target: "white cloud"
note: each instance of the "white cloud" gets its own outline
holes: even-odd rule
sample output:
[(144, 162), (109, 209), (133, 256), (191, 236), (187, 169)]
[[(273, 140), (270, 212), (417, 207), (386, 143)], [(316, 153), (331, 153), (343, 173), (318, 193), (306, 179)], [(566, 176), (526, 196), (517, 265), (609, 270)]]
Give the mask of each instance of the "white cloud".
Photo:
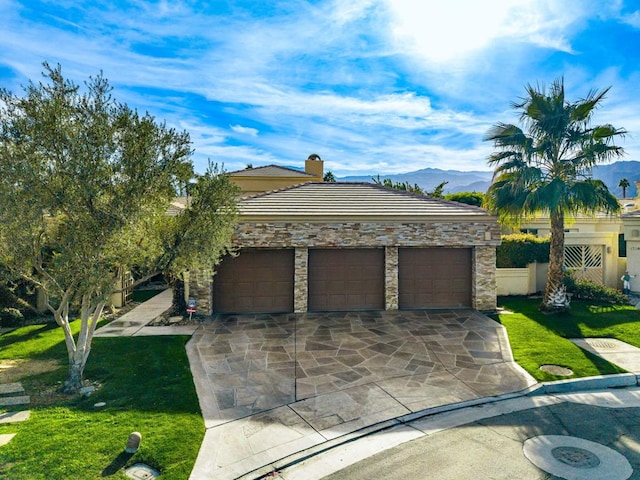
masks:
[(231, 130), (237, 133), (254, 137), (258, 135), (259, 131), (259, 130), (254, 128), (246, 127), (239, 125), (230, 125)]
[(621, 16), (621, 20), (625, 23), (635, 28), (640, 29), (640, 10), (639, 10), (632, 12), (632, 13)]
[(564, 33), (567, 27), (583, 15), (581, 6), (574, 2), (571, 8), (552, 0), (494, 0), (488, 1), (466, 0), (451, 0), (418, 4), (411, 0), (386, 0), (387, 5), (393, 16), (393, 35), (400, 49), (436, 65), (452, 62), (461, 62), (489, 47), (497, 40), (522, 42), (568, 52), (573, 51)]

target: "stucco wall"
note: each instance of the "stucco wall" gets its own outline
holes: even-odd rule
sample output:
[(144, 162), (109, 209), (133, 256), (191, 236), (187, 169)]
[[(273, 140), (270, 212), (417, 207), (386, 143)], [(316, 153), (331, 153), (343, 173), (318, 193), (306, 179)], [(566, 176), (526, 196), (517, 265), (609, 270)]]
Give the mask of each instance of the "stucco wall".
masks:
[[(307, 308), (308, 247), (341, 248), (385, 247), (385, 308), (389, 310), (398, 309), (398, 247), (450, 247), (473, 248), (472, 283), (472, 307), (481, 310), (495, 310), (496, 302), (495, 249), (500, 242), (500, 230), (496, 221), (476, 222), (380, 223), (347, 222), (343, 223), (275, 223), (241, 222), (236, 227), (233, 242), (234, 248), (295, 248), (295, 280), (294, 307), (296, 312), (304, 312)], [(197, 295), (199, 308), (211, 313), (211, 284), (208, 288), (203, 284), (204, 276), (198, 275), (197, 294), (191, 286), (192, 297)], [(209, 297), (201, 300), (200, 295)]]
[[(632, 276), (630, 283), (631, 291), (635, 293), (640, 293), (640, 216), (635, 216), (629, 217), (623, 217), (624, 225), (624, 231), (625, 239), (627, 242), (627, 261), (626, 268)], [(619, 286), (623, 283), (618, 279)]]

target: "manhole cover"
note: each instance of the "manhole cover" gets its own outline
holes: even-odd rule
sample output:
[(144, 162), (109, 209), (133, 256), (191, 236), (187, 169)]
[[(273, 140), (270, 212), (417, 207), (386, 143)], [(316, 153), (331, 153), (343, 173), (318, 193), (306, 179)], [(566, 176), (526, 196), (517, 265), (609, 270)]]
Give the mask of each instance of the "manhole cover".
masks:
[(557, 365), (542, 365), (539, 369), (555, 375), (562, 376), (570, 376), (574, 373), (571, 369)]
[(614, 349), (618, 348), (618, 346), (615, 342), (606, 340), (607, 339), (585, 339), (586, 343), (595, 348), (604, 349)]
[(557, 435), (540, 435), (524, 441), (523, 450), (525, 457), (540, 469), (552, 475), (568, 480), (626, 480), (633, 474), (633, 470), (627, 459), (620, 453), (601, 444), (576, 437)]
[(158, 478), (160, 475), (160, 473), (148, 465), (140, 463), (137, 463), (126, 469), (125, 472), (126, 476), (132, 479), (137, 480), (152, 480)]
[(564, 446), (554, 448), (550, 451), (553, 457), (563, 463), (576, 468), (592, 468), (597, 467), (601, 463), (599, 458), (594, 454), (587, 450), (575, 447), (570, 447)]

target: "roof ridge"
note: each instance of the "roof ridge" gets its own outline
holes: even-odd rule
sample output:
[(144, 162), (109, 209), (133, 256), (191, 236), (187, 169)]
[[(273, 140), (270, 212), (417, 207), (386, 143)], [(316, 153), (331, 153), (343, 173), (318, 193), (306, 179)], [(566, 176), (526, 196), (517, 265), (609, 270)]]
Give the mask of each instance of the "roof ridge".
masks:
[(283, 166), (275, 164), (269, 164), (265, 165), (237, 170), (231, 172), (227, 172), (227, 176), (236, 173), (246, 172), (248, 170), (259, 170), (267, 168), (276, 168), (292, 172), (309, 176), (315, 176), (303, 170), (299, 170), (294, 168)]
[(241, 197), (240, 200), (246, 200), (251, 199), (258, 198), (272, 194), (285, 191), (290, 190), (301, 187), (305, 185), (312, 184), (321, 184), (325, 182), (313, 182), (309, 181), (302, 183), (291, 185), (277, 189), (269, 190), (264, 192), (260, 192), (246, 195)]
[(426, 194), (421, 194), (382, 185), (374, 183), (369, 184), (381, 189), (388, 191), (393, 191), (399, 194), (419, 199), (425, 199), (432, 200), (436, 202), (444, 203), (459, 206), (468, 207), (475, 210), (488, 211), (481, 207), (443, 198), (431, 196)]
[(325, 182), (309, 181), (280, 188), (268, 191), (251, 194), (241, 197), (240, 200), (248, 200), (265, 197), (288, 191), (299, 189), (308, 186), (322, 185), (328, 188), (335, 187), (363, 186), (391, 194), (415, 199), (433, 204), (448, 205), (461, 209), (481, 213), (489, 213), (487, 209), (480, 207), (442, 198), (434, 197), (410, 192), (368, 182)]

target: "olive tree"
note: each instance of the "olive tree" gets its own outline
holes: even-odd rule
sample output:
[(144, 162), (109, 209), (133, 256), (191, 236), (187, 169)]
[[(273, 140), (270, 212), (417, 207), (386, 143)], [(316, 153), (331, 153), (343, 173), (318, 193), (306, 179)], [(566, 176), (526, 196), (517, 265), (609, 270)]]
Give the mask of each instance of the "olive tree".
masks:
[[(65, 390), (72, 393), (82, 386), (84, 368), (90, 352), (93, 334), (104, 309), (117, 286), (118, 275), (123, 268), (135, 265), (142, 271), (151, 272), (160, 267), (169, 272), (185, 267), (190, 258), (198, 258), (196, 241), (183, 240), (172, 254), (166, 253), (167, 235), (175, 241), (190, 232), (189, 221), (199, 222), (200, 228), (219, 228), (213, 240), (219, 244), (209, 253), (215, 260), (225, 248), (230, 234), (230, 227), (220, 228), (220, 222), (233, 222), (233, 191), (224, 177), (212, 171), (206, 172), (201, 183), (223, 185), (220, 195), (197, 200), (173, 219), (167, 220), (167, 209), (175, 195), (175, 187), (191, 170), (191, 143), (188, 133), (175, 131), (148, 114), (142, 115), (112, 98), (112, 89), (102, 74), (89, 78), (82, 87), (63, 77), (60, 66), (52, 67), (44, 63), (43, 81), (25, 86), (23, 95), (16, 95), (4, 89), (0, 89), (0, 263), (6, 267), (6, 274), (30, 283), (44, 292), (48, 309), (64, 332), (69, 364)], [(79, 315), (80, 331), (75, 337), (69, 323)], [(224, 212), (211, 225), (211, 218), (217, 212)], [(194, 214), (195, 208), (207, 210), (206, 214)]]

